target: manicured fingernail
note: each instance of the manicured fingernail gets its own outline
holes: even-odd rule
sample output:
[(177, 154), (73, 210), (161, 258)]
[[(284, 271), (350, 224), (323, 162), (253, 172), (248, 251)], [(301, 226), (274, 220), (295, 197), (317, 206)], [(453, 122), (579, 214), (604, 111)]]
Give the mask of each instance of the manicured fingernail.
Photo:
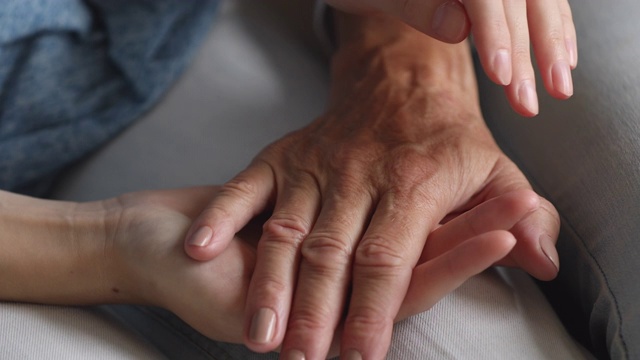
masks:
[(504, 85), (505, 86), (510, 84), (512, 75), (511, 61), (508, 50), (502, 49), (497, 51), (494, 57), (492, 66), (500, 85)]
[(435, 33), (439, 36), (441, 40), (452, 42), (456, 42), (461, 41), (466, 34), (467, 22), (466, 14), (462, 5), (457, 1), (449, 1), (439, 6), (435, 12), (432, 19), (432, 27)]
[(362, 355), (356, 350), (352, 349), (345, 353), (344, 359), (347, 360), (361, 360), (363, 359)]
[(285, 358), (287, 360), (305, 360), (305, 354), (298, 350), (290, 350), (287, 354)]
[(188, 240), (188, 244), (194, 246), (203, 247), (207, 245), (211, 240), (213, 233), (212, 229), (207, 226), (203, 226), (196, 231)]
[(254, 315), (252, 319), (249, 336), (251, 340), (256, 343), (264, 344), (270, 342), (274, 335), (275, 331), (276, 319), (276, 315), (274, 311), (268, 308), (260, 308)]
[(577, 65), (577, 46), (575, 42), (571, 39), (567, 39), (565, 40), (567, 52), (569, 57), (569, 63), (571, 67), (571, 68), (575, 68)]
[(556, 269), (557, 272), (559, 269), (558, 254), (554, 243), (551, 237), (545, 234), (545, 235), (540, 236), (539, 240), (540, 246), (542, 251)]
[(569, 65), (566, 61), (562, 60), (555, 63), (552, 68), (552, 80), (554, 89), (567, 97), (573, 96), (573, 86), (572, 81), (571, 70)]
[(521, 105), (528, 111), (533, 115), (537, 115), (539, 111), (539, 107), (538, 100), (535, 87), (532, 80), (523, 80), (520, 85), (518, 92), (518, 99)]

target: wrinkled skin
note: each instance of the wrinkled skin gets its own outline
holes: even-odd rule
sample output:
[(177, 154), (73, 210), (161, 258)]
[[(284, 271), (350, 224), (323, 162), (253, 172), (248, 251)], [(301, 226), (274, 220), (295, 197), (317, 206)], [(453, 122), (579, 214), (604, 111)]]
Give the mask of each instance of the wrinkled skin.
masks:
[[(186, 322), (210, 338), (239, 344), (243, 339), (244, 306), (256, 258), (256, 243), (260, 236), (260, 218), (256, 219), (238, 234), (222, 254), (208, 262), (196, 262), (186, 257), (180, 243), (191, 221), (205, 205), (204, 201), (218, 192), (217, 186), (181, 189), (139, 192), (122, 195), (115, 201), (107, 201), (107, 247), (114, 256), (106, 273), (117, 273), (115, 282), (121, 290), (122, 294), (143, 303), (163, 307), (174, 312)], [(494, 199), (454, 219), (431, 234), (418, 265), (413, 272), (414, 279), (397, 317), (396, 321), (429, 309), (441, 298), (456, 288), (470, 277), (482, 271), (509, 253), (515, 244), (514, 236), (505, 230), (535, 211), (539, 205), (537, 194), (529, 191), (515, 191)], [(337, 355), (337, 340), (334, 344), (332, 355)], [(500, 223), (485, 220), (499, 217)]]
[[(478, 104), (475, 80), (467, 44), (444, 45), (390, 18), (337, 17), (341, 44), (333, 59), (331, 97), (327, 112), (309, 125), (278, 140), (260, 153), (248, 167), (220, 189), (196, 220), (186, 236), (185, 250), (192, 258), (207, 262), (221, 252), (233, 237), (251, 218), (267, 209), (272, 211), (258, 243), (256, 269), (251, 280), (245, 311), (244, 342), (255, 351), (270, 351), (281, 345), (286, 355), (302, 353), (308, 359), (325, 358), (336, 328), (345, 315), (341, 339), (342, 357), (359, 353), (365, 358), (383, 358), (390, 343), (392, 324), (411, 285), (413, 271), (423, 252), (428, 234), (453, 217), (484, 202), (516, 190), (532, 190), (522, 173), (498, 148), (483, 121)], [(549, 202), (540, 198), (535, 211), (507, 229), (518, 240), (514, 248), (499, 264), (517, 266), (542, 279), (552, 279), (558, 271), (555, 246), (559, 225), (557, 212)]]

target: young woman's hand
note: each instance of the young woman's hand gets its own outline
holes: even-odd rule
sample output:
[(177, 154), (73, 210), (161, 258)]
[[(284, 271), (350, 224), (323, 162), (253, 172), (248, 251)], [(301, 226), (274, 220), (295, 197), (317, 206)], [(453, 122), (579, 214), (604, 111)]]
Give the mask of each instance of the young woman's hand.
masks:
[[(122, 295), (141, 300), (146, 304), (164, 307), (173, 312), (204, 335), (216, 340), (239, 343), (243, 340), (244, 307), (256, 257), (256, 243), (260, 236), (260, 219), (251, 223), (236, 236), (223, 253), (209, 262), (197, 262), (187, 258), (182, 249), (182, 239), (192, 220), (206, 204), (202, 201), (216, 195), (217, 187), (191, 188), (130, 193), (119, 197), (111, 211), (113, 221), (107, 221), (112, 246), (119, 262), (120, 291), (131, 293)], [(539, 198), (534, 192), (525, 190), (511, 192), (481, 204), (460, 216), (455, 216), (431, 234), (421, 258), (413, 272), (410, 286), (396, 319), (397, 321), (427, 310), (469, 278), (479, 273), (508, 256), (517, 241), (508, 230), (539, 208)], [(338, 355), (338, 337), (334, 337), (333, 345), (329, 355)]]

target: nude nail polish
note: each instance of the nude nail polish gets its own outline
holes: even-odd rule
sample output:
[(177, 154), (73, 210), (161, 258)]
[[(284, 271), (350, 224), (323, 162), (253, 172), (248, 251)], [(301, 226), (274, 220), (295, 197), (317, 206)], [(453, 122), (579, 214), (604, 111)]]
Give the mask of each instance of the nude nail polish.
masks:
[(208, 245), (212, 238), (213, 232), (211, 228), (207, 226), (203, 226), (196, 231), (187, 241), (189, 245), (201, 247)]
[(468, 25), (465, 11), (461, 4), (457, 1), (448, 1), (438, 7), (433, 16), (432, 21), (432, 28), (435, 33), (442, 40), (450, 42), (457, 42), (462, 40)]
[(565, 60), (561, 60), (552, 65), (552, 81), (554, 89), (563, 95), (569, 97), (573, 95), (573, 86), (572, 81), (571, 70), (569, 65)]
[(566, 39), (565, 42), (568, 56), (569, 60), (569, 64), (571, 68), (575, 68), (577, 65), (577, 46), (575, 42), (571, 39)]
[(539, 239), (540, 246), (542, 251), (556, 269), (557, 272), (559, 269), (558, 254), (555, 245), (550, 236), (542, 234)]
[(492, 64), (493, 70), (498, 80), (499, 84), (505, 86), (510, 84), (512, 75), (511, 59), (508, 50), (502, 49), (497, 51)]
[(533, 115), (537, 115), (539, 111), (539, 105), (535, 87), (532, 80), (528, 80), (522, 81), (518, 90), (518, 99), (521, 105), (528, 111)]
[(351, 349), (345, 353), (344, 358), (346, 360), (362, 360), (363, 358), (361, 354), (356, 350), (355, 349)]
[(274, 311), (268, 308), (260, 308), (254, 315), (252, 319), (249, 336), (252, 342), (263, 344), (270, 342), (274, 336), (276, 321), (276, 315)]
[(286, 360), (304, 360), (306, 359), (304, 353), (298, 350), (291, 350), (287, 353), (286, 358)]

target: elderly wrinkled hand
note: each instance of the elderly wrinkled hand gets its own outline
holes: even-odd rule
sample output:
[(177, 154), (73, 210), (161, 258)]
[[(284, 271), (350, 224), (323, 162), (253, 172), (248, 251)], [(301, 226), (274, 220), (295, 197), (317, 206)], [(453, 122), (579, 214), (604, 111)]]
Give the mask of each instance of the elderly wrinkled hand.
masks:
[[(117, 226), (108, 232), (112, 234), (114, 259), (118, 261), (118, 286), (121, 292), (126, 293), (144, 303), (163, 307), (173, 312), (203, 334), (213, 339), (235, 343), (243, 342), (244, 303), (247, 299), (250, 280), (255, 271), (256, 243), (260, 235), (259, 218), (255, 219), (234, 238), (224, 252), (209, 262), (195, 262), (185, 256), (180, 245), (181, 238), (188, 229), (191, 219), (197, 215), (205, 204), (203, 200), (214, 196), (220, 189), (216, 187), (190, 188), (139, 192), (122, 195), (107, 212), (120, 220), (106, 222)], [(426, 310), (469, 278), (486, 269), (509, 253), (517, 240), (506, 230), (537, 208), (537, 195), (529, 191), (516, 191), (482, 204), (463, 215), (455, 218), (432, 233), (419, 262), (413, 271), (413, 277), (406, 296), (395, 319), (397, 321)], [(334, 341), (330, 356), (338, 355), (338, 341)], [(500, 223), (485, 220), (500, 215)]]
[[(517, 190), (528, 191), (532, 188), (515, 165), (498, 148), (483, 121), (478, 104), (474, 74), (468, 46), (439, 43), (390, 18), (341, 15), (336, 19), (339, 30), (339, 48), (333, 59), (333, 81), (328, 111), (309, 125), (284, 137), (264, 149), (246, 169), (222, 187), (195, 221), (186, 237), (185, 250), (192, 258), (205, 261), (222, 252), (234, 235), (252, 218), (266, 209), (272, 210), (257, 248), (257, 261), (249, 290), (245, 311), (245, 344), (255, 351), (269, 351), (281, 344), (286, 356), (314, 359), (325, 357), (338, 324), (345, 319), (341, 342), (341, 356), (361, 356), (366, 359), (384, 357), (390, 342), (392, 326), (415, 275), (428, 235), (452, 218), (487, 201)], [(482, 232), (485, 223), (510, 232), (518, 242), (501, 264), (519, 266), (540, 279), (551, 279), (557, 274), (557, 255), (554, 244), (559, 228), (558, 216), (551, 204), (535, 195), (535, 209), (516, 223), (502, 226), (498, 215), (467, 224), (467, 232)]]

